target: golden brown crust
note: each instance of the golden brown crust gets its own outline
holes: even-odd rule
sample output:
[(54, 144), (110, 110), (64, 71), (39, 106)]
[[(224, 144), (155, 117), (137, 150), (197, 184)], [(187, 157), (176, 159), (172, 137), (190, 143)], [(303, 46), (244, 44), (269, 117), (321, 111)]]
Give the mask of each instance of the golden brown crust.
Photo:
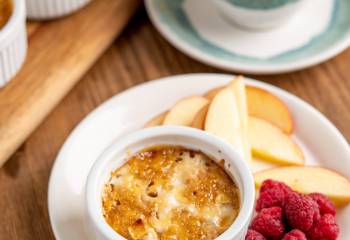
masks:
[(222, 168), (206, 155), (198, 151), (189, 150), (181, 147), (167, 146), (156, 146), (142, 151), (132, 156), (126, 164), (111, 174), (111, 179), (105, 186), (103, 194), (103, 206), (105, 219), (112, 228), (127, 239), (173, 239), (176, 235), (176, 239), (214, 239), (229, 227), (237, 216), (239, 209), (239, 192), (237, 186)]
[(12, 1), (8, 0), (0, 0), (0, 30), (6, 24), (10, 17), (12, 13)]

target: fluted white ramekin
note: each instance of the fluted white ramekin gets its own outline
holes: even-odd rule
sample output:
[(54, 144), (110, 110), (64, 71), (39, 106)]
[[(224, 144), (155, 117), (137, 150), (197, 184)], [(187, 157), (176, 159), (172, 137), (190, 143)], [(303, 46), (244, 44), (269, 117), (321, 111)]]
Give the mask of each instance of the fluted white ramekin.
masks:
[(13, 6), (14, 4), (12, 15), (8, 21), (0, 31), (0, 87), (4, 86), (7, 82), (11, 80), (23, 64), (26, 55), (27, 49), (27, 38), (25, 20), (25, 0), (13, 0)]
[(81, 8), (90, 2), (92, 0), (26, 0), (27, 4), (27, 17), (33, 19), (51, 19), (61, 17), (65, 15), (69, 14)]
[(148, 147), (158, 145), (173, 145), (186, 147), (187, 149), (199, 150), (211, 157), (216, 161), (225, 160), (223, 168), (233, 179), (237, 185), (240, 191), (240, 198), (241, 206), (239, 214), (231, 226), (214, 240), (240, 240), (244, 239), (253, 213), (255, 197), (255, 190), (253, 176), (247, 165), (238, 153), (232, 147), (222, 140), (203, 131), (187, 127), (175, 126), (161, 126), (140, 130), (133, 133), (120, 139), (114, 143), (101, 155), (92, 168), (88, 177), (86, 187), (86, 204), (89, 228), (95, 235), (94, 239), (105, 240), (113, 239), (118, 240), (126, 240), (111, 228), (104, 219), (102, 209), (102, 193), (104, 184), (107, 182), (111, 172), (124, 164), (128, 159), (128, 153), (132, 152), (136, 152)]

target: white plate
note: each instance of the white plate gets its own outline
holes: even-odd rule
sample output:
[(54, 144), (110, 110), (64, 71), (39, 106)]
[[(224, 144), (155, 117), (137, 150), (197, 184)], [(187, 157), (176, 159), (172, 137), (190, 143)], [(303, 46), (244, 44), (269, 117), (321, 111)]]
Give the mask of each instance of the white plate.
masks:
[[(102, 151), (114, 140), (130, 132), (142, 127), (145, 122), (155, 115), (169, 108), (179, 99), (184, 97), (203, 93), (212, 88), (226, 84), (234, 77), (230, 75), (210, 74), (190, 74), (170, 77), (136, 86), (110, 99), (91, 113), (79, 124), (66, 141), (59, 154), (53, 167), (49, 183), (48, 200), (50, 220), (56, 238), (60, 240), (87, 240), (91, 235), (85, 227), (84, 192), (86, 178), (92, 165)], [(319, 164), (336, 170), (350, 178), (350, 149), (345, 139), (333, 125), (322, 115), (312, 107), (298, 98), (282, 90), (267, 84), (252, 80), (247, 80), (247, 84), (254, 85), (269, 90), (284, 100), (291, 111), (294, 118), (296, 127), (294, 137), (301, 144), (306, 156), (306, 164)], [(350, 224), (350, 205), (338, 213), (338, 221), (341, 227), (341, 235), (339, 240), (350, 240)]]
[[(264, 74), (287, 72), (305, 68), (317, 64), (330, 58), (341, 52), (350, 45), (350, 0), (325, 0), (307, 1), (292, 20), (280, 27), (266, 31), (255, 31), (243, 29), (227, 21), (217, 9), (212, 0), (146, 0), (145, 4), (149, 15), (154, 25), (169, 42), (177, 48), (197, 60), (222, 69), (247, 73)], [(315, 3), (318, 7), (315, 12)]]

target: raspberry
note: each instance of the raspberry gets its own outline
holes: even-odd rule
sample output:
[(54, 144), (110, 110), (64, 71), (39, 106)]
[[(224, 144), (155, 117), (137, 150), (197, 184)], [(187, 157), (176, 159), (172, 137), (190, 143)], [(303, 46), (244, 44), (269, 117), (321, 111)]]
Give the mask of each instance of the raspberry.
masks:
[(262, 185), (260, 191), (260, 195), (257, 201), (256, 207), (256, 211), (259, 211), (264, 208), (268, 208), (277, 206), (278, 207), (283, 207), (286, 195), (290, 192), (292, 191), (288, 186), (281, 182), (270, 180), (265, 180)]
[(312, 193), (308, 195), (318, 204), (320, 211), (321, 215), (328, 214), (330, 214), (334, 216), (336, 215), (336, 209), (334, 205), (325, 195), (318, 193)]
[(291, 231), (285, 235), (282, 239), (283, 240), (307, 240), (307, 239), (304, 233), (301, 231), (297, 229), (295, 229)]
[(307, 234), (308, 235), (308, 239), (313, 240), (336, 240), (339, 233), (339, 227), (336, 222), (334, 216), (330, 214), (324, 214), (320, 219), (310, 230)]
[(285, 211), (287, 220), (289, 225), (293, 228), (299, 229), (304, 232), (308, 231), (313, 225), (316, 212), (315, 209), (315, 203), (310, 197), (306, 196), (300, 194), (295, 192), (292, 192), (287, 195), (285, 202)]
[(265, 237), (269, 239), (274, 240), (281, 239), (284, 233), (285, 229), (284, 223), (283, 222), (282, 209), (279, 207), (273, 207), (269, 208), (266, 208), (261, 210), (258, 214), (253, 220), (250, 228), (260, 233)]
[(282, 189), (282, 190), (287, 192), (292, 191), (291, 188), (282, 182), (277, 181), (269, 179), (263, 182), (261, 187), (260, 189), (260, 193), (265, 192), (267, 190), (274, 188), (278, 189)]
[(313, 221), (316, 222), (320, 219), (321, 215), (320, 211), (319, 206), (316, 201), (313, 200), (312, 203), (314, 211), (314, 214)]
[(271, 189), (267, 191), (261, 193), (257, 201), (256, 206), (256, 211), (260, 211), (265, 208), (276, 207), (283, 207), (285, 196), (284, 192), (283, 192), (278, 189)]
[(258, 232), (254, 230), (249, 229), (246, 235), (245, 240), (266, 240), (266, 239), (263, 235)]

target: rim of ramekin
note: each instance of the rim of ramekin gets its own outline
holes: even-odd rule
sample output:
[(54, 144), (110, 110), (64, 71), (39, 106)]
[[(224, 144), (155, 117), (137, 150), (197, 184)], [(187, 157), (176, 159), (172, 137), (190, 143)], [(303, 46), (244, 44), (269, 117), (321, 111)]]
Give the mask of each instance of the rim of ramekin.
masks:
[(23, 0), (12, 0), (13, 8), (12, 14), (6, 23), (0, 30), (0, 49), (10, 41), (15, 37), (15, 33), (22, 30), (17, 26), (20, 25), (22, 21), (25, 21), (25, 1)]
[[(187, 137), (205, 142), (210, 145), (215, 147), (226, 154), (230, 159), (224, 159), (233, 165), (237, 170), (238, 176), (233, 176), (237, 179), (240, 179), (242, 186), (240, 190), (241, 198), (241, 204), (238, 216), (228, 229), (216, 238), (216, 240), (223, 240), (232, 239), (239, 236), (248, 226), (254, 209), (255, 195), (255, 188), (252, 174), (248, 166), (240, 155), (227, 143), (215, 136), (200, 130), (181, 126), (162, 126), (144, 129), (134, 132), (111, 144), (99, 157), (91, 169), (87, 179), (85, 200), (86, 204), (87, 216), (95, 228), (94, 231), (100, 234), (107, 239), (114, 239), (123, 240), (125, 238), (110, 227), (103, 217), (101, 203), (101, 192), (99, 192), (99, 179), (102, 178), (106, 168), (113, 155), (121, 149), (143, 140), (151, 139), (153, 137), (157, 137), (170, 135)], [(211, 152), (206, 152), (209, 156)], [(178, 143), (180, 146), (185, 144)], [(120, 159), (116, 160), (116, 164)], [(147, 146), (153, 146), (151, 144)], [(111, 172), (113, 169), (109, 169)]]

